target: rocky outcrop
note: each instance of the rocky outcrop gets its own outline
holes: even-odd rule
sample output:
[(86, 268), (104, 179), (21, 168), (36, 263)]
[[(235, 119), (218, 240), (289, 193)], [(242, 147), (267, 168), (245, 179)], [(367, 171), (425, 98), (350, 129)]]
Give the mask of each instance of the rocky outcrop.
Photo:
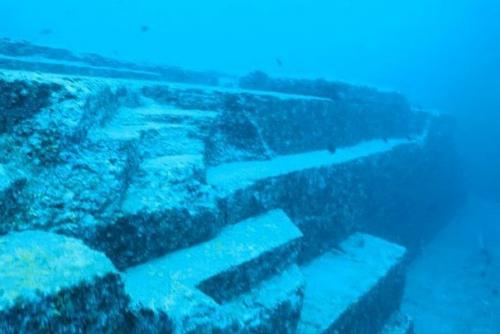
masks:
[(0, 331), (7, 334), (22, 333), (109, 333), (123, 330), (124, 316), (128, 300), (118, 273), (108, 258), (84, 246), (82, 242), (74, 239), (39, 231), (32, 231), (10, 234), (0, 240), (0, 287)]
[[(51, 276), (41, 263), (54, 267), (54, 288), (35, 293), (28, 289), (17, 290), (20, 297), (28, 297), (26, 304), (6, 303), (0, 311), (0, 329), (30, 332), (43, 316), (51, 332), (126, 333), (318, 333), (325, 332), (360, 333), (397, 332), (397, 313), (404, 282), (405, 247), (410, 254), (439, 227), (461, 199), (460, 179), (452, 141), (452, 121), (446, 116), (413, 109), (401, 95), (324, 81), (278, 80), (255, 74), (230, 87), (169, 83), (165, 78), (149, 81), (126, 75), (127, 79), (101, 78), (75, 73), (74, 67), (63, 75), (10, 70), (0, 72), (0, 152), (0, 246), (15, 257), (0, 257), (2, 268), (13, 260), (17, 268), (35, 260), (41, 273)], [(14, 276), (4, 273), (4, 280), (11, 285), (25, 284), (26, 271)], [(82, 265), (81, 276), (61, 282), (60, 278), (78, 263)], [(69, 309), (52, 312), (59, 299), (75, 301)], [(13, 245), (31, 246), (28, 258), (18, 255)], [(68, 252), (69, 256), (57, 262), (52, 252)], [(101, 274), (95, 274), (96, 263), (104, 266)], [(77, 253), (89, 260), (72, 258)]]

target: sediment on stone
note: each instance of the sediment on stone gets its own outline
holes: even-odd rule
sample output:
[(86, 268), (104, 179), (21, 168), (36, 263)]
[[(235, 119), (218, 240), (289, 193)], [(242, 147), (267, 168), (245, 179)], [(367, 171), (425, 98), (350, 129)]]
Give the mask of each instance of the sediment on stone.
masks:
[(404, 248), (375, 237), (364, 234), (355, 234), (340, 244), (339, 248), (323, 255), (301, 267), (306, 283), (304, 302), (298, 333), (375, 333), (381, 329), (393, 313), (398, 310), (404, 287), (404, 278), (403, 261), (406, 252)]
[[(214, 319), (221, 317), (220, 312), (221, 305), (228, 305), (227, 310), (235, 310), (238, 298), (249, 293), (245, 300), (260, 300), (264, 303), (264, 295), (253, 292), (264, 281), (262, 289), (276, 289), (275, 277), (283, 277), (283, 282), (292, 285), (296, 283), (295, 274), (279, 275), (295, 263), (298, 250), (298, 241), (302, 234), (282, 211), (276, 210), (225, 228), (213, 239), (192, 247), (172, 253), (160, 258), (127, 270), (124, 275), (126, 289), (131, 297), (133, 308), (138, 312), (145, 313), (149, 307), (152, 312), (164, 314), (178, 326), (185, 326), (198, 329), (215, 326)], [(283, 300), (283, 305), (279, 302), (272, 302), (270, 308), (278, 308), (285, 312), (297, 312), (297, 302), (287, 303)], [(290, 288), (290, 298), (299, 294), (299, 287)], [(274, 318), (268, 309), (266, 316), (257, 312), (256, 317)], [(194, 310), (190, 314), (187, 310)]]
[[(422, 156), (424, 149), (420, 143), (394, 140), (387, 143), (380, 141), (370, 142), (350, 148), (343, 149), (333, 154), (326, 151), (321, 151), (289, 156), (283, 156), (267, 161), (238, 162), (209, 169), (207, 173), (207, 181), (216, 187), (221, 195), (220, 202), (221, 211), (229, 223), (234, 219), (241, 219), (278, 207), (283, 209), (304, 233), (303, 245), (300, 257), (300, 262), (305, 262), (334, 246), (349, 234), (357, 230), (371, 228), (370, 216), (383, 215), (389, 206), (396, 206), (399, 202), (384, 203), (383, 199), (394, 198), (399, 184), (418, 185), (413, 182), (415, 176), (402, 173), (405, 165)], [(398, 229), (404, 229), (405, 223), (403, 217), (396, 216), (390, 220), (390, 225), (399, 224), (403, 226)], [(401, 204), (413, 203), (412, 198), (401, 196)], [(401, 172), (386, 175), (384, 172), (387, 167)], [(380, 230), (379, 235), (384, 236), (385, 231)]]
[(83, 330), (87, 333), (114, 333), (122, 329), (124, 322), (123, 316), (128, 303), (119, 274), (109, 260), (102, 254), (88, 248), (79, 240), (45, 232), (30, 231), (13, 233), (0, 237), (0, 331), (7, 334), (22, 333), (75, 333)]

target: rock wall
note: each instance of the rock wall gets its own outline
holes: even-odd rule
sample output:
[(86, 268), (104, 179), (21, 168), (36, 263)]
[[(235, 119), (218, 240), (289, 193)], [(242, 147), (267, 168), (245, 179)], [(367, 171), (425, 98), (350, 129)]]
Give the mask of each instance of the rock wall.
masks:
[[(324, 332), (367, 333), (390, 332), (404, 285), (405, 248), (359, 232), (366, 232), (406, 246), (411, 253), (442, 224), (461, 200), (460, 172), (453, 146), (451, 117), (414, 110), (401, 95), (323, 81), (275, 80), (257, 73), (240, 80), (239, 87), (202, 86), (165, 82), (91, 77), (5, 70), (0, 73), (0, 230), (0, 246), (18, 233), (25, 233), (29, 245), (31, 229), (61, 237), (55, 244), (77, 239), (113, 263), (107, 270), (116, 274), (111, 288), (117, 301), (113, 317), (102, 319), (102, 326), (86, 327), (85, 333), (114, 332), (110, 329), (141, 333), (190, 332), (253, 333), (320, 333)], [(337, 270), (350, 272), (346, 280), (357, 280), (361, 284), (341, 300), (335, 297), (348, 288), (340, 278), (335, 284), (312, 274)], [(22, 308), (18, 316), (38, 321), (56, 302), (56, 292), (50, 291), (45, 306), (27, 301), (37, 312)], [(72, 330), (63, 328), (58, 317), (49, 317), (48, 328), (62, 328), (60, 332), (78, 332), (81, 320), (75, 311)], [(312, 284), (339, 303), (325, 306), (307, 284)], [(12, 328), (19, 322), (0, 308), (0, 328)], [(0, 280), (25, 283), (22, 277), (11, 277), (1, 265)], [(77, 290), (81, 282), (101, 283), (92, 272), (71, 287)], [(10, 249), (11, 255), (21, 266), (26, 264), (22, 256)], [(380, 252), (391, 255), (381, 267)], [(362, 320), (368, 309), (373, 319)], [(315, 312), (325, 315), (318, 321)], [(365, 281), (361, 277), (378, 277)]]

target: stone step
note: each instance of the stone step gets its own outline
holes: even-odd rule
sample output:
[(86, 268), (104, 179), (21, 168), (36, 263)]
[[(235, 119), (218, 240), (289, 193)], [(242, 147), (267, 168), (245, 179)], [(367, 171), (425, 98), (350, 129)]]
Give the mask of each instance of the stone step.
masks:
[(404, 287), (403, 263), (406, 251), (403, 247), (369, 235), (357, 233), (341, 243), (339, 249), (330, 252), (301, 267), (306, 283), (304, 302), (298, 333), (376, 333), (381, 329), (393, 313), (399, 309), (400, 302)]
[(182, 109), (156, 104), (145, 99), (147, 104), (134, 108), (124, 107), (120, 108), (118, 114), (102, 128), (97, 128), (90, 132), (89, 138), (94, 141), (139, 141), (140, 145), (147, 150), (152, 150), (156, 148), (150, 146), (162, 146), (156, 150), (161, 149), (163, 153), (158, 153), (155, 155), (180, 154), (187, 154), (195, 152), (203, 152), (203, 144), (200, 140), (204, 132), (208, 131), (211, 120), (215, 117), (217, 113), (210, 111)]
[(165, 298), (163, 304), (157, 305), (143, 306), (139, 304), (133, 304), (131, 308), (130, 317), (133, 321), (128, 328), (128, 333), (141, 334), (174, 333), (182, 334), (187, 333), (219, 333), (223, 334), (246, 333), (295, 333), (299, 320), (303, 301), (304, 285), (303, 276), (296, 265), (292, 265), (280, 273), (259, 283), (249, 291), (226, 303), (218, 304), (197, 289), (191, 289), (181, 285), (176, 286), (175, 293)]
[(203, 129), (214, 115), (213, 111), (183, 110), (155, 103), (143, 97), (141, 106), (133, 108), (123, 107), (105, 127), (93, 129), (89, 136), (91, 142), (95, 143), (94, 149), (103, 154), (109, 154), (115, 151), (114, 143), (128, 143), (132, 148), (128, 150), (127, 169), (120, 181), (122, 185), (109, 217), (101, 218), (94, 224), (68, 228), (64, 226), (57, 231), (83, 238), (91, 246), (106, 253), (119, 269), (124, 269), (163, 255), (169, 252), (206, 240), (219, 230), (221, 224), (215, 199), (205, 181), (205, 168), (203, 158), (204, 144), (198, 136), (202, 136)]
[(222, 305), (220, 312), (223, 321), (216, 324), (216, 329), (224, 333), (295, 333), (297, 328), (303, 303), (303, 296), (305, 287), (303, 276), (298, 267), (293, 265), (281, 273), (263, 282), (250, 291), (227, 303)]
[(327, 167), (333, 165), (341, 164), (390, 151), (398, 146), (415, 142), (415, 139), (410, 139), (392, 138), (361, 142), (354, 146), (339, 148), (334, 152), (326, 150), (309, 152), (291, 155), (278, 156), (269, 160), (264, 160), (237, 162), (219, 165), (208, 169), (207, 174), (207, 178), (209, 183), (222, 189), (222, 190), (231, 192), (236, 190), (245, 188), (262, 180), (281, 176), (309, 169), (317, 169)]
[(88, 238), (90, 243), (107, 254), (120, 269), (130, 267), (175, 250), (209, 239), (220, 229), (222, 224), (216, 202), (210, 189), (204, 184), (203, 159), (202, 155), (183, 155), (181, 156), (166, 156), (143, 161), (124, 194), (120, 216), (115, 222), (103, 225), (95, 230), (93, 241)]
[(296, 261), (301, 233), (282, 211), (274, 210), (257, 217), (250, 218), (237, 224), (226, 227), (213, 239), (195, 246), (172, 253), (142, 265), (128, 269), (123, 276), (126, 288), (136, 309), (136, 314), (164, 314), (163, 319), (169, 319), (179, 326), (188, 320), (191, 326), (206, 326), (206, 315), (219, 312), (220, 305), (230, 303), (259, 285), (263, 281), (281, 273)]
[(94, 128), (89, 134), (90, 141), (95, 143), (118, 142), (136, 142), (142, 157), (151, 158), (168, 155), (203, 154), (205, 148), (204, 139), (208, 134), (211, 122), (218, 113), (207, 110), (181, 109), (166, 105), (160, 105), (146, 98), (142, 98), (142, 105), (135, 107), (121, 107), (111, 120), (102, 127)]
[[(405, 170), (408, 163), (415, 161), (422, 154), (421, 137), (409, 138), (393, 138), (363, 142), (351, 147), (338, 148), (335, 152), (319, 151), (277, 157), (267, 160), (231, 163), (209, 168), (207, 172), (207, 182), (215, 187), (220, 197), (221, 209), (228, 221), (241, 220), (267, 210), (282, 208), (299, 227), (304, 234), (304, 244), (299, 261), (304, 262), (315, 257), (339, 243), (345, 237), (356, 230), (362, 224), (369, 223), (369, 214), (384, 211), (391, 203), (383, 203), (376, 208), (369, 205), (375, 199), (392, 197), (395, 186), (408, 182), (405, 172), (386, 174), (386, 168), (398, 166)], [(372, 185), (381, 184), (377, 188)]]
[(153, 80), (157, 80), (161, 78), (159, 74), (150, 72), (116, 68), (101, 66), (93, 66), (79, 62), (75, 62), (58, 60), (56, 61), (44, 58), (32, 57), (18, 57), (0, 56), (0, 67), (5, 69), (18, 70), (28, 70), (36, 72), (42, 72), (64, 74), (83, 76), (101, 77), (130, 78)]
[(90, 333), (104, 333), (119, 332), (124, 320), (123, 316), (128, 301), (119, 275), (109, 259), (102, 254), (88, 248), (79, 240), (45, 232), (29, 231), (8, 234), (0, 238), (0, 332), (5, 334), (24, 333), (73, 333), (75, 328), (84, 329)]

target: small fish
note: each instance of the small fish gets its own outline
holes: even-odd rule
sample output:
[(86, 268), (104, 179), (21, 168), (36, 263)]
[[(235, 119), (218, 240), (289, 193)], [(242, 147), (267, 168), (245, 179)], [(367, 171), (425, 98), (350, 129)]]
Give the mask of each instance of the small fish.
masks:
[(481, 270), (480, 272), (480, 276), (481, 278), (485, 278), (487, 275), (486, 276), (486, 271), (485, 270)]
[(388, 143), (388, 138), (386, 137), (384, 137), (382, 138), (385, 143)]
[(45, 28), (41, 30), (40, 33), (42, 35), (51, 35), (53, 32), (53, 30), (49, 28)]
[(327, 149), (331, 154), (335, 154), (337, 149), (335, 145), (336, 144), (331, 143), (328, 143), (327, 145)]
[(283, 63), (281, 59), (280, 58), (276, 58), (275, 60), (277, 65), (280, 67), (284, 66), (283, 65)]
[(151, 28), (147, 25), (142, 25), (140, 29), (141, 31), (141, 32), (145, 33), (149, 31), (150, 29)]

